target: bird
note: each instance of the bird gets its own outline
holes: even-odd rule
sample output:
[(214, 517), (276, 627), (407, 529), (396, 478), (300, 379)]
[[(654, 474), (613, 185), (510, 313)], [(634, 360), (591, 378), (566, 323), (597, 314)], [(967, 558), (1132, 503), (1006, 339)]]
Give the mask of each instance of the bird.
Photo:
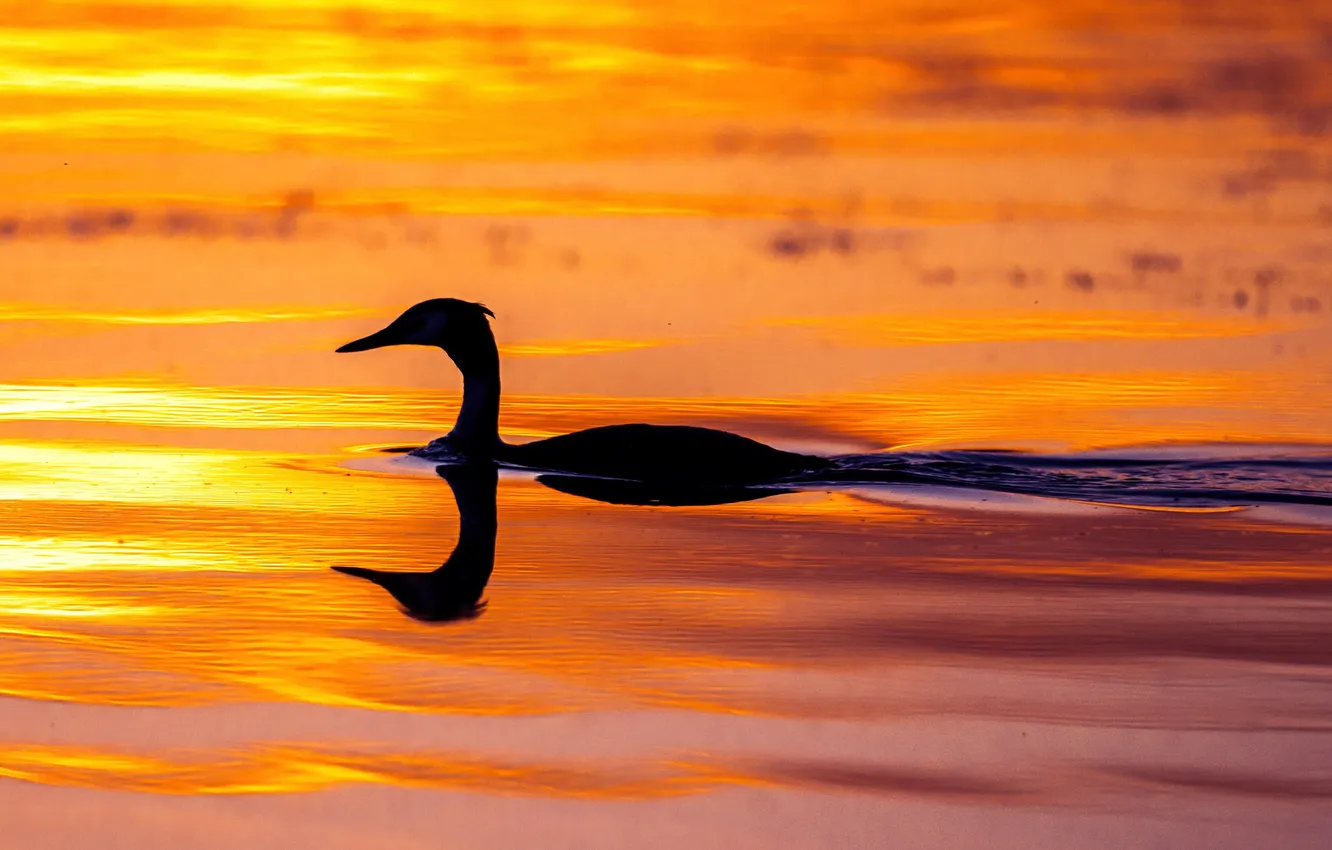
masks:
[(716, 429), (682, 425), (622, 424), (601, 426), (523, 444), (504, 443), (498, 432), (501, 387), (499, 353), (490, 321), (496, 315), (483, 304), (454, 298), (435, 298), (413, 305), (383, 329), (338, 347), (337, 353), (358, 352), (398, 345), (434, 346), (446, 352), (463, 376), (463, 400), (451, 432), (408, 454), (433, 460), (488, 461), (540, 471), (685, 487), (741, 486), (772, 483), (835, 466), (830, 459), (780, 450), (744, 436)]

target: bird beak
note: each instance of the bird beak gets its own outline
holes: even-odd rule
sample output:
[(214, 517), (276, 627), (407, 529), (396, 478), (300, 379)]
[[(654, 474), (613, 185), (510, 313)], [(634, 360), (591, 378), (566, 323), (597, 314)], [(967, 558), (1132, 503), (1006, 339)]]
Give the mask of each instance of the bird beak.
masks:
[(367, 336), (347, 343), (336, 349), (336, 353), (347, 353), (364, 351), (399, 344), (400, 340), (392, 325)]

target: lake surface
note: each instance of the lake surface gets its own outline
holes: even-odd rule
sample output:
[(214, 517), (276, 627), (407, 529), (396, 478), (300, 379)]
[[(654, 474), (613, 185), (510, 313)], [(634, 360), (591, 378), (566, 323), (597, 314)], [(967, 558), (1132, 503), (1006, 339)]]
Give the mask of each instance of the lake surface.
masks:
[[(1148, 847), (1326, 847), (1332, 830), (1332, 144), (1315, 122), (1331, 102), (1332, 51), (1304, 8), (1136, 14), (1085, 4), (926, 8), (651, 9), (609, 2), (582, 9), (542, 3), (481, 13), (386, 2), (327, 18), (301, 4), (70, 6), (68, 21), (30, 12), (4, 27), (0, 235), (0, 783), (5, 847)], [(504, 375), (501, 433), (517, 442), (602, 424), (643, 421), (722, 427), (787, 449), (840, 457), (839, 467), (763, 498), (713, 505), (612, 504), (518, 470), (471, 478), (401, 454), (447, 431), (459, 406), (460, 377), (441, 352), (413, 347), (334, 355), (414, 302), (443, 295), (483, 301), (495, 311)], [(426, 572), (389, 589), (332, 568)], [(93, 64), (80, 38), (117, 57)]]

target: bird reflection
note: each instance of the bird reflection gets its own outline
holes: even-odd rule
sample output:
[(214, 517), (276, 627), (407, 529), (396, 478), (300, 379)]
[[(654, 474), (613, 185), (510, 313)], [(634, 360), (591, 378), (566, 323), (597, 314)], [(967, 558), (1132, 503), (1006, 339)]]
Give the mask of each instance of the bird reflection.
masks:
[(388, 591), (399, 603), (407, 615), (424, 622), (444, 622), (476, 618), (486, 607), (481, 597), (493, 570), (497, 529), (496, 508), (497, 468), (492, 462), (437, 466), (436, 471), (448, 484), (453, 493), (460, 517), (460, 531), (456, 547), (442, 566), (432, 572), (388, 571), (357, 567), (332, 567), (336, 571), (372, 581)]
[[(370, 568), (334, 566), (335, 571), (375, 582), (395, 598), (406, 615), (423, 622), (445, 622), (474, 619), (486, 609), (481, 598), (494, 567), (497, 526), (496, 496), (498, 471), (494, 462), (480, 462), (437, 466), (436, 471), (449, 485), (460, 515), (460, 533), (453, 552), (438, 569), (428, 572), (375, 570)], [(670, 506), (713, 505), (757, 499), (789, 491), (772, 487), (688, 486), (663, 486), (635, 482), (560, 475), (540, 475), (536, 480), (553, 489), (572, 495), (613, 504)]]

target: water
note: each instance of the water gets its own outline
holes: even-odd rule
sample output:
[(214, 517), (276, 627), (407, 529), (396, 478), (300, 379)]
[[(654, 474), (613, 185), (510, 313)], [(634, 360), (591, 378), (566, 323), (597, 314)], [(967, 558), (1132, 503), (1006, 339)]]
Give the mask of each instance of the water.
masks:
[[(503, 471), (493, 495), (493, 561), (459, 545), (459, 506), (433, 464), (400, 453), (446, 430), (458, 405), (456, 375), (440, 353), (412, 348), (345, 357), (330, 351), (393, 314), (337, 280), (303, 299), (192, 289), (198, 302), (157, 311), (126, 306), (10, 308), (3, 394), (3, 612), (0, 616), (1, 767), (20, 838), (86, 842), (88, 823), (114, 823), (127, 842), (433, 843), (443, 818), (459, 845), (621, 846), (630, 833), (653, 847), (709, 836), (728, 845), (879, 846), (884, 834), (915, 846), (1110, 846), (1159, 840), (1177, 846), (1320, 845), (1329, 791), (1329, 453), (1319, 361), (1270, 355), (1278, 344), (1321, 352), (1321, 313), (1294, 328), (1207, 310), (1148, 308), (1108, 339), (1064, 340), (1058, 318), (1034, 314), (1017, 340), (1002, 311), (959, 326), (961, 310), (902, 320), (939, 340), (907, 346), (750, 331), (769, 324), (737, 309), (719, 331), (663, 346), (608, 308), (588, 339), (646, 340), (585, 354), (576, 338), (541, 329), (541, 277), (526, 273), (492, 300), (507, 353), (503, 432), (516, 441), (606, 422), (648, 420), (728, 427), (788, 448), (837, 456), (837, 468), (783, 483), (780, 493), (726, 493), (712, 503), (657, 507), (522, 471)], [(334, 567), (425, 575), (445, 563), (418, 608)], [(912, 366), (863, 391), (836, 374), (866, 360)], [(309, 274), (311, 237), (264, 260), (293, 279)], [(224, 242), (192, 248), (244, 270), (251, 249)], [(61, 247), (101, 269), (126, 242)], [(510, 326), (531, 327), (552, 353), (528, 355)], [(1002, 297), (1007, 281), (965, 283), (977, 299)], [(667, 321), (698, 322), (681, 301), (658, 307)], [(858, 286), (842, 268), (819, 297)], [(1110, 317), (1143, 294), (1108, 293)], [(140, 297), (107, 283), (102, 299)], [(463, 239), (477, 224), (440, 222)], [(769, 398), (728, 394), (750, 382)], [(758, 253), (752, 268), (785, 269)], [(686, 386), (715, 379), (713, 396)]]
[(818, 476), (829, 481), (871, 484), (909, 483), (960, 487), (1061, 499), (1186, 510), (1198, 508), (1282, 504), (1305, 506), (1332, 506), (1332, 457), (1315, 447), (1243, 447), (1259, 450), (1250, 455), (1229, 445), (1177, 447), (1168, 452), (1132, 451), (1062, 455), (953, 451), (841, 457), (835, 474)]
[[(337, 12), (298, 3), (15, 10), (0, 28), (0, 128), (0, 578), (0, 847), (1083, 847), (1325, 847), (1332, 820), (1332, 393), (1332, 209), (1325, 24), (1317, 7), (904, 4), (524, 4), (496, 7), (385, 2)], [(493, 309), (505, 376), (501, 432), (515, 443), (599, 425), (641, 421), (725, 428), (786, 449), (836, 457), (837, 467), (756, 491), (667, 492), (508, 468), (487, 479), (402, 455), (449, 430), (461, 382), (442, 353), (416, 347), (334, 355), (417, 301), (440, 295), (483, 301)]]

